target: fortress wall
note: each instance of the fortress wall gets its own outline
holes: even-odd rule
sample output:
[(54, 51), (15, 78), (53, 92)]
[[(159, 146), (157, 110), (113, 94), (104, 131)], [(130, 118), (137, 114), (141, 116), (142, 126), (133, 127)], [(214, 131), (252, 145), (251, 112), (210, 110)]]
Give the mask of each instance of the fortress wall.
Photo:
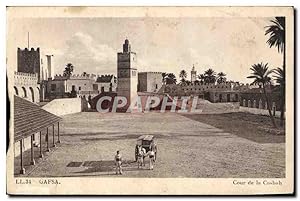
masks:
[(81, 98), (63, 98), (61, 99), (55, 99), (50, 102), (42, 107), (42, 109), (43, 109), (58, 116), (61, 116), (69, 114), (77, 113), (82, 111), (83, 105)]

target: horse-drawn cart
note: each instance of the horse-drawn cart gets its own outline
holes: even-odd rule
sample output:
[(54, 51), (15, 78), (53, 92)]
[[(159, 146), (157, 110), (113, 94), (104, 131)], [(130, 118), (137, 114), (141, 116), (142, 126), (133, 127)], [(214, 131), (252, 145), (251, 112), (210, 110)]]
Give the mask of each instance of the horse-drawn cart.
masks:
[(146, 152), (147, 154), (150, 150), (151, 149), (154, 151), (155, 155), (155, 160), (157, 156), (157, 149), (156, 144), (154, 138), (154, 136), (152, 135), (143, 135), (141, 136), (137, 139), (137, 143), (135, 149), (135, 159), (137, 162), (139, 151), (139, 146), (140, 146), (146, 150)]

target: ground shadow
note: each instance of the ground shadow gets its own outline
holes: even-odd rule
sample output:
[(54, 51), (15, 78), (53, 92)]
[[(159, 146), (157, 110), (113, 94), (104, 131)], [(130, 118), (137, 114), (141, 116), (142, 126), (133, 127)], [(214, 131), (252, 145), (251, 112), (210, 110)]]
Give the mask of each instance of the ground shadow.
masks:
[[(87, 168), (81, 171), (73, 172), (78, 174), (87, 173), (106, 172), (110, 172), (115, 171), (115, 162), (112, 160), (103, 160), (99, 161), (93, 161), (75, 162), (71, 162), (66, 166), (69, 167), (83, 167)], [(135, 161), (131, 160), (124, 160), (122, 164), (123, 169), (126, 169), (126, 171), (135, 170), (135, 169), (138, 170), (140, 169), (137, 169), (137, 164)]]
[[(283, 128), (274, 129), (271, 124), (269, 116), (257, 115), (248, 113), (236, 112), (237, 113), (215, 114), (181, 114), (185, 117), (197, 121), (208, 124), (217, 128), (221, 129), (225, 132), (227, 132), (252, 141), (259, 143), (285, 143), (285, 133)], [(278, 121), (279, 126), (279, 119), (275, 119)]]

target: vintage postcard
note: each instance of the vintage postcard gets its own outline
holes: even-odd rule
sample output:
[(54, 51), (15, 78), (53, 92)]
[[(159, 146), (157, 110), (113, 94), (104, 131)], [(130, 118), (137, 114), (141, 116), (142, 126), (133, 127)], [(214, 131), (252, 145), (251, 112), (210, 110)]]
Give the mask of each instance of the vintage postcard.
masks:
[(7, 154), (7, 194), (52, 195), (235, 195), (293, 194), (294, 187), (294, 7), (7, 7), (7, 87), (10, 103), (9, 148)]

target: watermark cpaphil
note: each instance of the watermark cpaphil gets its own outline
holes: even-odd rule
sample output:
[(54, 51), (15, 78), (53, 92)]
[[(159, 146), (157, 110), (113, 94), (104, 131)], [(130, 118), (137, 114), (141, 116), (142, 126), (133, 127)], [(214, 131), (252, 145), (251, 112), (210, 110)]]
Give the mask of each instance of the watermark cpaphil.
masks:
[[(124, 111), (124, 107), (127, 110), (124, 112), (130, 112), (134, 111), (135, 112), (146, 113), (152, 110), (158, 111), (162, 113), (168, 111), (168, 112), (189, 113), (201, 113), (203, 109), (197, 108), (198, 98), (196, 95), (195, 97), (185, 96), (180, 97), (175, 96), (171, 98), (168, 96), (159, 97), (161, 96), (150, 96), (146, 97), (142, 96), (138, 96), (131, 102), (124, 96), (117, 96), (113, 98), (110, 96), (102, 96), (97, 102), (96, 106), (96, 110), (101, 113), (116, 112), (120, 110)], [(106, 104), (102, 103), (106, 102)]]

